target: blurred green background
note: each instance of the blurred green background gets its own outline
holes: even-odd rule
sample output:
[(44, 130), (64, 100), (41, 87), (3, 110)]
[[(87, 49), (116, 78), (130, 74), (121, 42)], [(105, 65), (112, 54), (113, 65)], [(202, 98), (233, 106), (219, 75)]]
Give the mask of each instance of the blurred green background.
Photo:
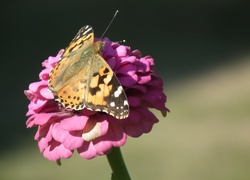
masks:
[(30, 83), (38, 80), (38, 74), (42, 68), (41, 64), (47, 57), (56, 55), (59, 50), (66, 47), (81, 26), (88, 24), (94, 28), (96, 37), (100, 37), (117, 8), (119, 13), (106, 35), (113, 41), (126, 40), (125, 44), (131, 46), (131, 49), (138, 49), (145, 55), (150, 55), (154, 57), (158, 74), (165, 80), (165, 91), (168, 97), (167, 107), (171, 110), (166, 119), (156, 112), (160, 120), (150, 133), (136, 139), (129, 138), (122, 151), (132, 179), (187, 180), (246, 180), (250, 179), (250, 87), (250, 5), (249, 1), (237, 0), (198, 0), (188, 1), (180, 0), (162, 1), (158, 0), (152, 1), (86, 1), (82, 0), (64, 1), (48, 1), (14, 0), (2, 2), (1, 10), (1, 69), (0, 74), (2, 78), (1, 99), (0, 108), (2, 113), (0, 134), (2, 138), (0, 149), (0, 179), (17, 179), (22, 180), (41, 179), (110, 179), (111, 171), (105, 156), (99, 157), (89, 161), (81, 158), (75, 153), (72, 159), (62, 161), (63, 165), (59, 167), (53, 162), (44, 159), (33, 139), (36, 129), (26, 129), (25, 123), (28, 101), (23, 93)]

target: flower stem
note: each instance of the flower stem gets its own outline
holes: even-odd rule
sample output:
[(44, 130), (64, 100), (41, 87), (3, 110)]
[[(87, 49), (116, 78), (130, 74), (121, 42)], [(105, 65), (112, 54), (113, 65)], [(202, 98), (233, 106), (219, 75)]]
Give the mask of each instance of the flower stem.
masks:
[(107, 158), (113, 172), (112, 171), (112, 175), (111, 180), (131, 180), (130, 176), (127, 169), (124, 161), (122, 155), (121, 151), (119, 147), (113, 147), (110, 153), (108, 155), (107, 153)]

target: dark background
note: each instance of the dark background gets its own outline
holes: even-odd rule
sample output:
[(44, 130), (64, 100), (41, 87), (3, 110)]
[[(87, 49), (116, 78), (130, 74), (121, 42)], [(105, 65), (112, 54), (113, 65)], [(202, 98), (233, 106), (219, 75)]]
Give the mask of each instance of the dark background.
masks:
[(38, 75), (42, 69), (41, 64), (48, 56), (55, 56), (61, 48), (65, 48), (80, 28), (84, 25), (89, 24), (94, 28), (96, 37), (100, 37), (116, 10), (120, 11), (106, 34), (112, 41), (126, 40), (125, 44), (131, 46), (131, 49), (139, 49), (143, 55), (150, 55), (154, 57), (158, 74), (164, 79), (166, 88), (177, 82), (206, 70), (229, 63), (231, 58), (250, 51), (250, 44), (249, 1), (237, 0), (196, 0), (190, 1), (180, 0), (162, 1), (158, 0), (152, 1), (92, 1), (76, 0), (72, 1), (58, 0), (50, 1), (46, 0), (42, 1), (25, 0), (19, 1), (14, 0), (3, 2), (1, 6), (1, 69), (1, 100), (0, 107), (2, 116), (0, 124), (1, 128), (0, 134), (3, 138), (0, 153), (8, 153), (22, 145), (24, 141), (36, 143), (32, 141), (36, 129), (27, 130), (25, 124), (28, 101), (23, 93), (30, 83), (39, 80)]

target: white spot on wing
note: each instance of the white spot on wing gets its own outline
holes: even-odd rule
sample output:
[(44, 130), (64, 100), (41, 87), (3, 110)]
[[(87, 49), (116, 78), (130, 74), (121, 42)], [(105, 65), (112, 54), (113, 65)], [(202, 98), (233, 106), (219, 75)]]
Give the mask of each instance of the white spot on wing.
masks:
[(124, 102), (124, 106), (128, 105), (128, 101), (126, 99)]
[(111, 102), (110, 105), (111, 107), (115, 107), (115, 102)]
[(117, 97), (119, 97), (122, 92), (122, 86), (119, 86), (117, 90), (114, 92), (114, 96)]
[(82, 35), (84, 35), (88, 33), (88, 32), (92, 30), (92, 28), (91, 27), (87, 25), (86, 27), (85, 25), (85, 29)]

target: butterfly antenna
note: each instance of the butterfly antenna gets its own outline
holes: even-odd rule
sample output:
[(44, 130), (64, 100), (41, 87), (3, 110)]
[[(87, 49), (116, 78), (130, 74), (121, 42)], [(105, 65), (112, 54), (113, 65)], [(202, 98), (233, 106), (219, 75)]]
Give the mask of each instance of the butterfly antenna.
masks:
[(116, 16), (119, 11), (117, 9), (116, 11), (108, 25), (102, 35), (100, 39), (102, 39), (105, 34), (109, 28)]

